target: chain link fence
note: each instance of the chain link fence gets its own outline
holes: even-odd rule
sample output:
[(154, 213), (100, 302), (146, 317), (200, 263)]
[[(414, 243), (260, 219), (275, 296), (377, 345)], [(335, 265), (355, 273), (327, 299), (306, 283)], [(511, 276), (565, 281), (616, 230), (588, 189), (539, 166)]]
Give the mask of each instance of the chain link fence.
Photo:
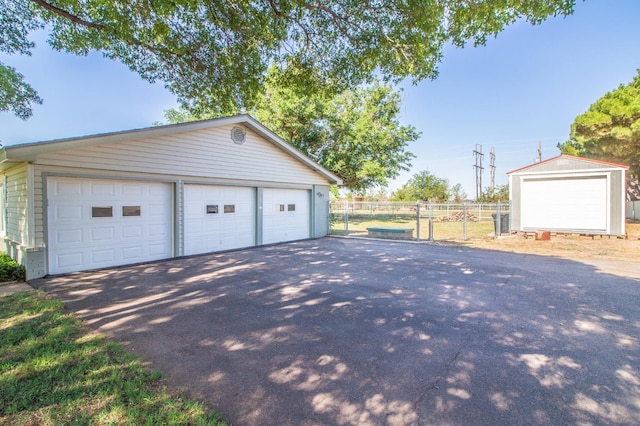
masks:
[(387, 236), (398, 239), (427, 240), (464, 240), (493, 237), (510, 233), (510, 207), (508, 203), (485, 204), (465, 203), (460, 204), (448, 203), (444, 204), (426, 203), (335, 201), (330, 203), (330, 234), (336, 235), (369, 236)]

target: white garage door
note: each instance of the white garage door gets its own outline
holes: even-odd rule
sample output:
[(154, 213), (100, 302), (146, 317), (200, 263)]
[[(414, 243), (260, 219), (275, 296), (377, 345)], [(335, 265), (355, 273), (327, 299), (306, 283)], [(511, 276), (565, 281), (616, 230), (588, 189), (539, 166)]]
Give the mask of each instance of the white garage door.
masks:
[(587, 178), (555, 179), (531, 179), (523, 181), (522, 202), (522, 216), (524, 229), (531, 230), (591, 230), (606, 231), (607, 225), (607, 202), (608, 196), (606, 176), (598, 176)]
[(185, 189), (185, 254), (190, 255), (255, 246), (256, 225), (255, 206), (255, 189), (247, 187), (233, 187), (193, 184), (186, 184)]
[(309, 195), (310, 191), (306, 190), (284, 189), (267, 189), (265, 188), (263, 192), (263, 243), (266, 244), (310, 238), (310, 213), (309, 215), (310, 202)]
[(143, 262), (168, 258), (172, 257), (172, 221), (171, 184), (147, 182), (49, 177), (47, 181), (48, 211), (48, 246), (49, 274), (55, 274)]

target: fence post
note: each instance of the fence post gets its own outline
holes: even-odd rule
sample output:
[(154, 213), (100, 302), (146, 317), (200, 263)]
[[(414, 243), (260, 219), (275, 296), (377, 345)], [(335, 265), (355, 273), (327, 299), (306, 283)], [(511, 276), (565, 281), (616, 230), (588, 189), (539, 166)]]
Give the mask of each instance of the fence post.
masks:
[(429, 221), (429, 241), (434, 241), (434, 228), (433, 207), (431, 203), (430, 202)]
[(501, 214), (501, 204), (500, 200), (498, 200), (497, 205), (496, 220), (494, 225), (495, 227), (495, 238), (498, 238), (501, 234), (501, 221), (502, 223)]
[(467, 204), (465, 203), (463, 203), (463, 241), (466, 240), (467, 240)]
[(348, 235), (349, 234), (348, 225), (348, 200), (345, 200), (344, 209), (344, 235)]
[(416, 203), (416, 240), (419, 241), (420, 241), (420, 203), (419, 199)]

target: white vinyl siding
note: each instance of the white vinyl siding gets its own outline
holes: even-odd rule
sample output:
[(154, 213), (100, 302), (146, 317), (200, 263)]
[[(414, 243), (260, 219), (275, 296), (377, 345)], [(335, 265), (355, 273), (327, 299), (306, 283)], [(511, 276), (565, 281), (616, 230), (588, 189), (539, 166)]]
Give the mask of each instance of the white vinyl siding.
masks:
[(27, 245), (29, 241), (28, 210), (29, 204), (28, 199), (27, 176), (27, 165), (25, 164), (6, 171), (6, 238), (20, 244)]
[(230, 138), (231, 125), (217, 128), (191, 131), (164, 136), (120, 142), (39, 155), (36, 164), (131, 172), (163, 174), (178, 176), (216, 178), (238, 181), (290, 182), (298, 184), (326, 184), (326, 179), (322, 176), (249, 129), (247, 129), (246, 142), (241, 145), (235, 144)]
[(6, 222), (6, 196), (5, 187), (6, 189), (5, 180), (5, 176), (1, 174), (0, 179), (0, 237), (4, 237), (6, 228), (5, 224)]

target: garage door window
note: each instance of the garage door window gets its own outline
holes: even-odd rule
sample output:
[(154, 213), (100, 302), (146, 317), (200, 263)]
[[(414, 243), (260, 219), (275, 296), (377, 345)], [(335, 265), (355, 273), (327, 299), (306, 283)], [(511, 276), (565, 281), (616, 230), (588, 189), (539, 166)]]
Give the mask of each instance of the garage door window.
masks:
[(106, 207), (94, 207), (96, 206), (92, 207), (92, 217), (95, 218), (100, 218), (113, 217), (113, 208), (112, 206)]
[(125, 217), (137, 216), (141, 216), (141, 206), (123, 206), (122, 209), (122, 216)]
[(275, 207), (277, 207), (276, 211), (283, 212), (285, 211), (285, 206), (284, 204), (280, 204)]
[(209, 214), (219, 214), (217, 213), (219, 212), (218, 205), (207, 205), (206, 208), (206, 213)]
[(224, 205), (224, 213), (235, 213), (235, 205)]
[(288, 204), (288, 211), (294, 211), (296, 210), (295, 206), (296, 208), (295, 204)]

